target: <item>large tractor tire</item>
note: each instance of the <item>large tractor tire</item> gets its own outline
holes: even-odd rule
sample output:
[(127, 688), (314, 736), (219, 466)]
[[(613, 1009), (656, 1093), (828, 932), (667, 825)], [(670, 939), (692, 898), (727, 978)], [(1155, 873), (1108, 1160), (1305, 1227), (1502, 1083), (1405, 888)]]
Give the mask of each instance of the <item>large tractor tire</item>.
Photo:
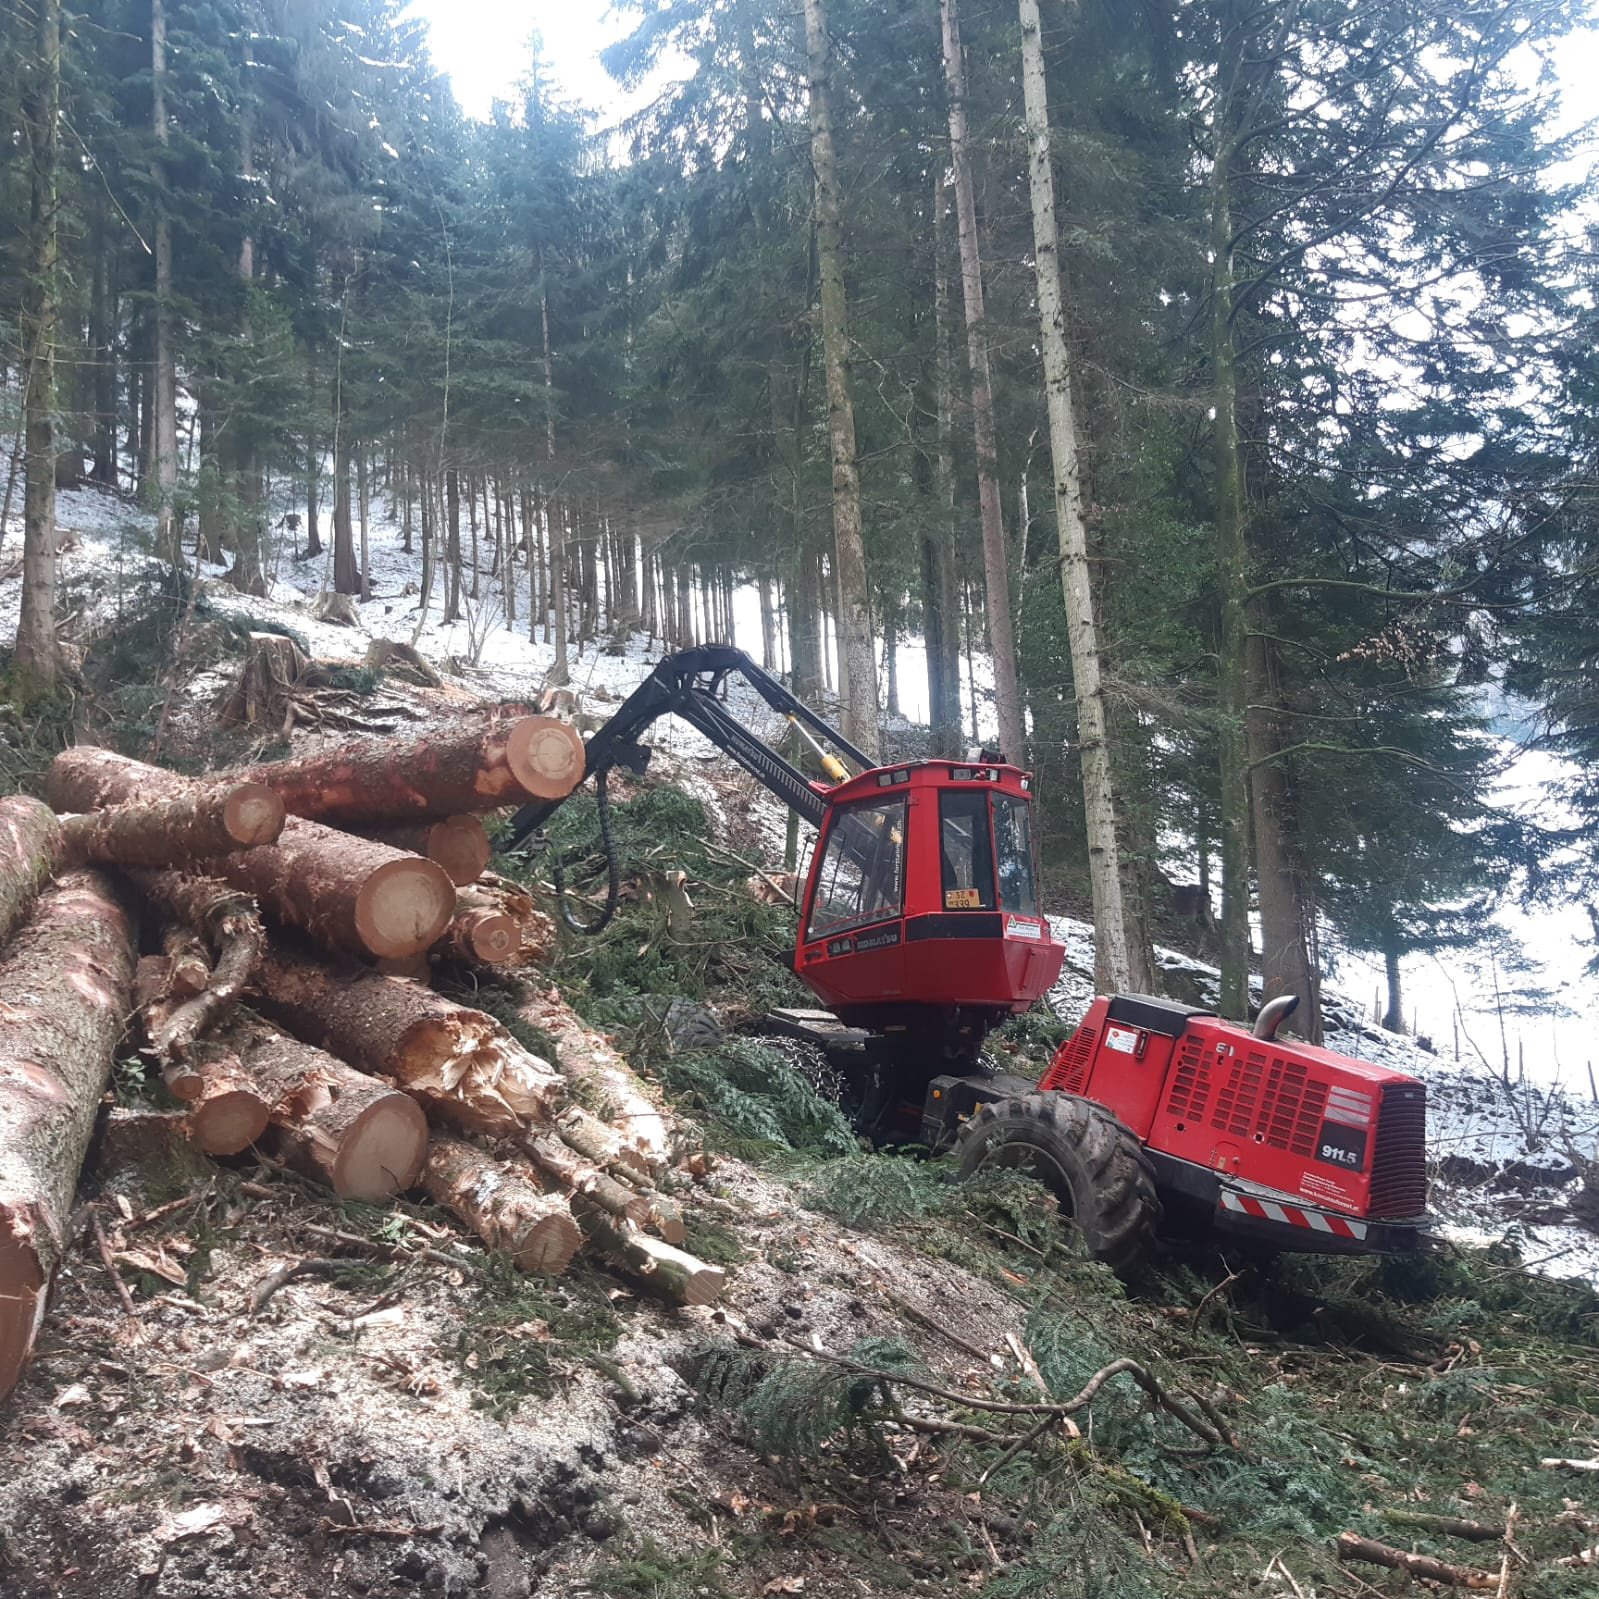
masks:
[(1057, 1197), (1063, 1216), (1076, 1231), (1085, 1252), (1125, 1278), (1136, 1273), (1153, 1252), (1160, 1213), (1153, 1170), (1137, 1138), (1103, 1108), (1085, 1099), (1057, 1092), (1037, 1092), (985, 1104), (960, 1130), (956, 1146), (961, 1175), (968, 1178), (983, 1170), (1012, 1167), (1034, 1177)]

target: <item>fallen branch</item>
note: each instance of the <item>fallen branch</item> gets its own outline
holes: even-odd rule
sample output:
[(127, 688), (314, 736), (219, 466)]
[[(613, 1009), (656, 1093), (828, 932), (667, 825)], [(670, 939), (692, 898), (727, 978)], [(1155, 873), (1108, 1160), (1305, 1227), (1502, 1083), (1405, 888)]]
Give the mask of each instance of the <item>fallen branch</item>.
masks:
[(1476, 1542), (1498, 1542), (1503, 1536), (1503, 1528), (1458, 1517), (1396, 1508), (1385, 1508), (1382, 1512), (1383, 1519), (1395, 1525), (1409, 1527)]
[(1460, 1567), (1430, 1556), (1408, 1552), (1361, 1536), (1351, 1531), (1340, 1533), (1336, 1543), (1338, 1558), (1343, 1561), (1372, 1564), (1436, 1582), (1477, 1590), (1495, 1589), (1499, 1584), (1498, 1574), (1473, 1568)]
[(277, 1291), (298, 1278), (311, 1275), (331, 1275), (351, 1269), (353, 1263), (348, 1260), (312, 1258), (282, 1263), (259, 1280), (249, 1297), (248, 1310), (252, 1316), (258, 1313)]
[(136, 1317), (137, 1311), (130, 1292), (116, 1265), (109, 1242), (103, 1228), (98, 1213), (91, 1213), (91, 1228), (102, 1263), (112, 1281), (125, 1314), (131, 1318)]

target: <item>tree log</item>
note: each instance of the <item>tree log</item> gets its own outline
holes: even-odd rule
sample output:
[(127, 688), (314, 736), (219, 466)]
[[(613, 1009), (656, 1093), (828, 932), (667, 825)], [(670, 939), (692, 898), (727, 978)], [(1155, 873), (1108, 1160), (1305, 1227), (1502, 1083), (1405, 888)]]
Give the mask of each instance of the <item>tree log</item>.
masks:
[[(265, 1096), (232, 1049), (208, 1040), (197, 1045), (192, 1062), (176, 1063), (167, 1069), (167, 1083), (176, 1096), (186, 1101), (185, 1132), (196, 1148), (211, 1156), (238, 1154), (262, 1138), (269, 1124), (269, 1106)], [(174, 1075), (183, 1075), (184, 1092), (174, 1085)]]
[(1408, 1552), (1361, 1536), (1351, 1531), (1340, 1533), (1337, 1542), (1337, 1554), (1342, 1561), (1358, 1561), (1400, 1571), (1436, 1582), (1478, 1590), (1498, 1587), (1498, 1575), (1486, 1571), (1456, 1566), (1430, 1556)]
[(275, 842), (283, 828), (286, 813), (278, 796), (264, 785), (246, 782), (224, 788), (190, 791), (170, 798), (131, 802), (80, 815), (70, 815), (61, 820), (67, 858), (74, 864), (95, 863), (128, 867), (169, 868)]
[[(302, 931), (330, 951), (397, 959), (425, 951), (439, 938), (454, 912), (455, 887), (437, 863), (291, 816), (277, 843), (217, 858), (208, 868), (236, 887), (252, 893), (266, 915)], [(51, 764), (46, 793), (57, 809), (85, 811), (123, 802), (134, 793), (176, 795), (194, 790), (188, 779), (99, 749), (80, 747), (62, 752)]]
[(0, 799), (0, 945), (17, 928), (62, 857), (64, 845), (60, 823), (49, 807), (30, 796), (17, 794)]
[(293, 1168), (328, 1185), (340, 1197), (376, 1203), (414, 1186), (426, 1158), (428, 1133), (425, 1116), (413, 1099), (384, 1082), (356, 1070), (322, 1050), (287, 1036), (247, 1010), (240, 1010), (219, 1042), (235, 1051), (242, 1070), (266, 1102), (273, 1132), (269, 1141)]
[(168, 1065), (180, 1061), (196, 1038), (229, 1016), (251, 976), (265, 943), (265, 933), (253, 900), (218, 879), (170, 873), (131, 871), (130, 878), (161, 915), (175, 925), (200, 930), (217, 958), (203, 990), (184, 1003), (165, 1006), (158, 1014), (144, 1006), (147, 1036), (158, 1058)]
[(563, 1273), (583, 1239), (564, 1196), (546, 1192), (532, 1167), (524, 1160), (492, 1157), (471, 1145), (446, 1135), (435, 1135), (422, 1176), (422, 1183), (433, 1200), (458, 1217), (492, 1248), (506, 1252), (520, 1271), (555, 1275)]
[(365, 831), (364, 835), (395, 848), (426, 856), (443, 867), (458, 888), (477, 882), (488, 865), (492, 851), (486, 831), (478, 817), (471, 815), (457, 815), (438, 820), (399, 825)]
[(293, 758), (252, 768), (244, 775), (270, 786), (281, 796), (291, 815), (347, 826), (364, 827), (482, 812), (536, 798), (563, 799), (584, 777), (585, 750), (580, 738), (567, 724), (547, 717), (525, 717), (409, 743), (396, 740), (366, 739), (350, 743), (324, 755)]
[(258, 972), (258, 1008), (296, 1036), (325, 1049), (362, 1070), (390, 1078), (418, 1100), (432, 1118), (454, 1127), (495, 1138), (520, 1138), (528, 1125), (546, 1123), (564, 1099), (564, 1084), (551, 1066), (522, 1048), (499, 1023), (485, 1013), (456, 1004), (415, 983), (370, 972), (329, 970), (275, 945), (270, 946)]
[(617, 1129), (625, 1146), (642, 1157), (648, 1171), (659, 1172), (672, 1160), (672, 1121), (647, 1095), (642, 1083), (608, 1042), (582, 1022), (553, 988), (535, 991), (519, 1008), (523, 1017), (555, 1040), (561, 1073), (571, 1080), (585, 1084), (595, 1098), (606, 1106), (604, 1120)]
[(715, 1302), (722, 1292), (726, 1274), (722, 1268), (709, 1264), (658, 1238), (617, 1228), (611, 1219), (591, 1205), (578, 1200), (573, 1207), (582, 1230), (599, 1253), (615, 1267), (649, 1291), (678, 1305), (707, 1305)]
[(527, 1130), (522, 1136), (520, 1146), (542, 1173), (563, 1188), (587, 1197), (604, 1212), (635, 1227), (642, 1227), (651, 1221), (652, 1209), (648, 1197), (619, 1182), (592, 1162), (586, 1161), (559, 1138), (550, 1134)]
[(66, 1227), (80, 1170), (130, 1002), (135, 955), (130, 921), (104, 878), (92, 872), (68, 873), (40, 897), (32, 915), (0, 958), (0, 1398), (12, 1391), (29, 1353), (43, 1317), (47, 1287), (66, 1246)]
[(488, 910), (509, 918), (517, 925), (518, 947), (512, 959), (504, 964), (523, 966), (543, 965), (548, 962), (555, 944), (555, 927), (552, 919), (538, 909), (531, 895), (519, 885), (495, 874), (485, 873), (477, 883), (462, 891), (459, 902), (464, 907)]
[(434, 949), (442, 958), (457, 960), (471, 965), (506, 966), (518, 964), (522, 945), (521, 931), (515, 920), (502, 912), (485, 906), (475, 906), (463, 899), (443, 938)]
[(197, 931), (189, 926), (166, 926), (162, 932), (163, 955), (167, 965), (165, 980), (165, 998), (174, 1001), (185, 1000), (204, 991), (212, 976), (211, 957)]

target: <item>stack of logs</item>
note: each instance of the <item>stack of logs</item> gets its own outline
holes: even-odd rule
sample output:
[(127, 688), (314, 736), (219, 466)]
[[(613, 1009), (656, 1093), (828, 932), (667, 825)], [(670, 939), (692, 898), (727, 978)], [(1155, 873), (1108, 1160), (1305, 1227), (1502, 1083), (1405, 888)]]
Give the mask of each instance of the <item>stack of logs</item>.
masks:
[(49, 769), (46, 804), (19, 796), (0, 801), (0, 1397), (13, 1387), (36, 1337), (94, 1123), (129, 1016), (183, 1111), (183, 1131), (205, 1153), (228, 1157), (255, 1148), (342, 1196), (376, 1203), (419, 1188), (528, 1272), (561, 1273), (582, 1244), (649, 1289), (678, 1303), (707, 1304), (720, 1293), (722, 1272), (682, 1251), (684, 1220), (664, 1189), (675, 1158), (671, 1124), (616, 1055), (545, 988), (531, 987), (525, 1015), (557, 1044), (554, 1064), (523, 1048), (498, 1020), (432, 990), (432, 964), (534, 968), (549, 955), (553, 928), (522, 889), (486, 873), (491, 848), (479, 816), (505, 806), (567, 795), (584, 777), (584, 745), (566, 722), (534, 715), (411, 743), (369, 740), (325, 754), (191, 779), (93, 747), (66, 750)]

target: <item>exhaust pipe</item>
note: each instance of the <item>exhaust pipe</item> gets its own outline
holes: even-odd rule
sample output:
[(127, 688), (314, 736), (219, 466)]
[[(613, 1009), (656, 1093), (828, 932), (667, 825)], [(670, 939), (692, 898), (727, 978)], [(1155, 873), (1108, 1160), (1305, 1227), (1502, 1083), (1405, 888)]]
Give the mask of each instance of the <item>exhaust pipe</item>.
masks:
[(1274, 1039), (1281, 1024), (1297, 1010), (1300, 1002), (1298, 995), (1286, 994), (1273, 999), (1262, 1007), (1253, 1026), (1253, 1036), (1258, 1039), (1267, 1040)]

